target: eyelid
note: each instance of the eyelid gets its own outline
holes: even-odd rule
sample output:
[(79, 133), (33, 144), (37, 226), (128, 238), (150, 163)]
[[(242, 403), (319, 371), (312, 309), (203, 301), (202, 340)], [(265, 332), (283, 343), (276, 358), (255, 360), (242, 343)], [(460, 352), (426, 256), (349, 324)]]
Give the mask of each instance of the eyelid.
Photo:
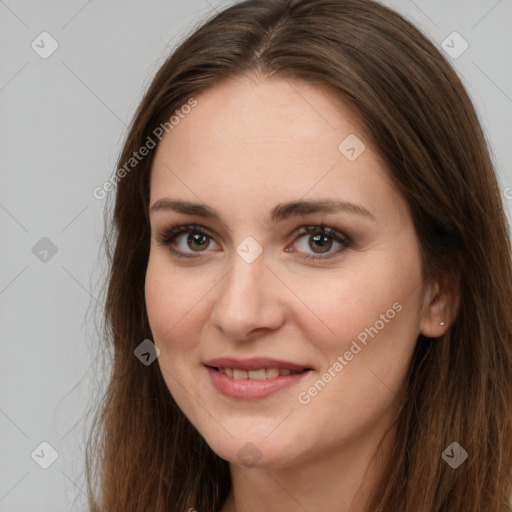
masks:
[(308, 234), (323, 233), (335, 239), (339, 238), (340, 243), (342, 242), (351, 243), (351, 239), (345, 234), (339, 230), (333, 227), (321, 223), (319, 224), (304, 224), (300, 226), (293, 232), (293, 236)]

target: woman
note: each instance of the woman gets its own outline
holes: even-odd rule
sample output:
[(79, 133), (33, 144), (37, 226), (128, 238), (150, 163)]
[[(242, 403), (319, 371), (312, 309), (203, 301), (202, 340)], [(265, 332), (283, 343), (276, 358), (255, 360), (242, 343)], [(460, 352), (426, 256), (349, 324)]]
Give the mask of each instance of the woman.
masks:
[(105, 318), (114, 348), (113, 370), (88, 459), (91, 510), (244, 512), (261, 510), (367, 512), (504, 512), (510, 509), (512, 450), (511, 256), (508, 229), (494, 170), (475, 110), (457, 75), (432, 43), (394, 11), (370, 0), (249, 0), (227, 8), (202, 25), (179, 46), (159, 70), (136, 113), (119, 161), (113, 229), (106, 240), (113, 245)]

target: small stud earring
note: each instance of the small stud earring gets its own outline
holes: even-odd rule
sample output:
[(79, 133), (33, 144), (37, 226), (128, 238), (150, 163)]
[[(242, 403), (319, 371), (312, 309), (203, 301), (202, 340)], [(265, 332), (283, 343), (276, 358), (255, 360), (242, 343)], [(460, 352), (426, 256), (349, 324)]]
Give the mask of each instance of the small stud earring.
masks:
[(443, 326), (446, 324), (443, 322), (441, 322), (440, 325)]

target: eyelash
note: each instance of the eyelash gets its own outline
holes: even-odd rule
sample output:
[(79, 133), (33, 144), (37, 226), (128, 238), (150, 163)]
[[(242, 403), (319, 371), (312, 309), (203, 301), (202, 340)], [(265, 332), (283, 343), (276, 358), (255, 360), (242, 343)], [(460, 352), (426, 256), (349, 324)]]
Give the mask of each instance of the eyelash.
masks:
[[(170, 227), (164, 230), (156, 236), (158, 243), (168, 248), (173, 255), (183, 258), (196, 258), (201, 257), (201, 253), (207, 251), (199, 251), (195, 253), (188, 253), (176, 250), (171, 245), (179, 235), (186, 233), (191, 233), (200, 234), (214, 240), (213, 234), (208, 230), (202, 226), (194, 224), (182, 225), (173, 223)], [(301, 259), (314, 261), (330, 259), (341, 253), (353, 244), (350, 238), (336, 229), (321, 224), (319, 225), (302, 225), (293, 233), (297, 240), (306, 235), (317, 235), (322, 234), (341, 244), (343, 247), (331, 253), (327, 256), (299, 256)], [(297, 251), (287, 251), (290, 252), (299, 252)]]

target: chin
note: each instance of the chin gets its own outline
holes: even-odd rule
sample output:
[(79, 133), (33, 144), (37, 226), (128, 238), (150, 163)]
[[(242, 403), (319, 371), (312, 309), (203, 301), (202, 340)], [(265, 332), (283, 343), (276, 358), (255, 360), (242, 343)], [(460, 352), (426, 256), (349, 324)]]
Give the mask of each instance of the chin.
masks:
[(249, 467), (272, 468), (278, 468), (292, 465), (296, 461), (301, 458), (299, 453), (295, 453), (294, 448), (296, 449), (297, 444), (291, 444), (289, 440), (288, 435), (286, 440), (277, 435), (272, 438), (273, 434), (269, 435), (252, 435), (247, 432), (243, 435), (235, 435), (232, 437), (224, 432), (223, 438), (215, 437), (203, 436), (210, 447), (218, 456), (232, 464)]

